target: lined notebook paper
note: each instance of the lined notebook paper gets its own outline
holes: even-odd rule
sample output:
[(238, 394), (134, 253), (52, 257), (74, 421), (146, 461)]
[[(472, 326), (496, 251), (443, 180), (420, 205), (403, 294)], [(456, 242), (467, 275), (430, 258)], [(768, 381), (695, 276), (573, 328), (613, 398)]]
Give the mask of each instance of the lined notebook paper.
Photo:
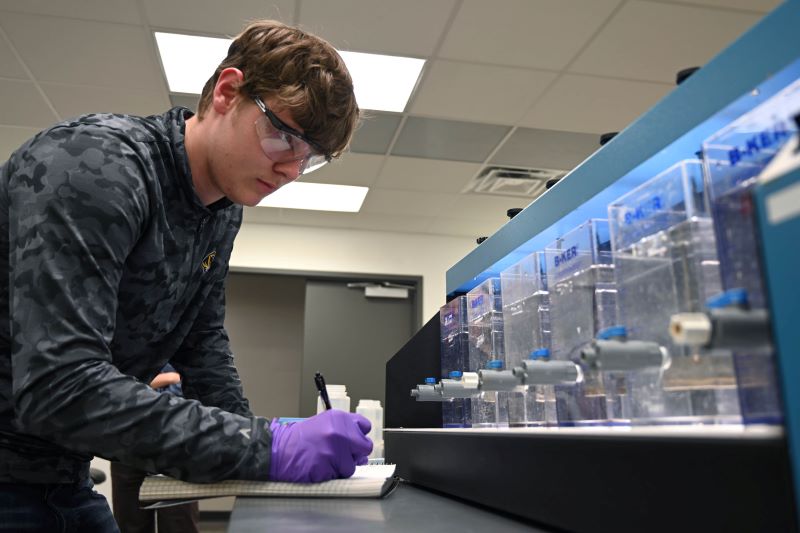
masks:
[(150, 476), (145, 479), (140, 488), (139, 499), (143, 502), (170, 500), (186, 500), (230, 496), (294, 497), (359, 498), (380, 498), (390, 492), (397, 482), (394, 476), (395, 465), (373, 464), (357, 467), (352, 478), (332, 480), (318, 483), (295, 483), (283, 482), (231, 480), (214, 483), (193, 483), (181, 481), (165, 476)]

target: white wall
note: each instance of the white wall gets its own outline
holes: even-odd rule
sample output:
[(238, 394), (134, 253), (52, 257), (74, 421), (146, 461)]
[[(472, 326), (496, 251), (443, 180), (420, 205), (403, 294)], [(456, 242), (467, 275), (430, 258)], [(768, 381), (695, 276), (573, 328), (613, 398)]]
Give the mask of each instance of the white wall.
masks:
[(422, 322), (427, 321), (445, 303), (446, 291), (445, 272), (476, 246), (475, 241), (470, 238), (401, 233), (248, 223), (244, 224), (237, 238), (231, 261), (231, 268), (264, 269), (418, 276), (423, 277)]

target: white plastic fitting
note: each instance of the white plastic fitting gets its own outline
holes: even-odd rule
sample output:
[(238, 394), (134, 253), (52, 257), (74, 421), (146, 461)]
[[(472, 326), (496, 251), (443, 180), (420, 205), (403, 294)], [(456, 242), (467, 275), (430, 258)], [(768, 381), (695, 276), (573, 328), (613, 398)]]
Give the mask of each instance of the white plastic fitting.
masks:
[(479, 376), (477, 372), (463, 372), (461, 379), (464, 384), (464, 389), (478, 389), (479, 385)]
[(680, 313), (672, 316), (670, 320), (669, 330), (673, 341), (680, 345), (699, 346), (704, 346), (710, 343), (712, 335), (712, 323), (708, 316), (704, 313)]

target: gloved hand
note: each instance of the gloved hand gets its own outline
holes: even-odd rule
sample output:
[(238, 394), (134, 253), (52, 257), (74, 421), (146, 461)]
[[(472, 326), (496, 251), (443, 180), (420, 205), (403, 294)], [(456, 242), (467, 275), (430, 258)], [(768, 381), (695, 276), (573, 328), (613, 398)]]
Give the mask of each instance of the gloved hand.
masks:
[(373, 447), (372, 441), (365, 435), (371, 430), (371, 423), (364, 416), (335, 409), (331, 409), (303, 421), (285, 424), (279, 424), (276, 419), (271, 422), (272, 439), (270, 473), (270, 479), (277, 481), (304, 482), (318, 482), (338, 478), (346, 478), (353, 475), (356, 465), (366, 464)]

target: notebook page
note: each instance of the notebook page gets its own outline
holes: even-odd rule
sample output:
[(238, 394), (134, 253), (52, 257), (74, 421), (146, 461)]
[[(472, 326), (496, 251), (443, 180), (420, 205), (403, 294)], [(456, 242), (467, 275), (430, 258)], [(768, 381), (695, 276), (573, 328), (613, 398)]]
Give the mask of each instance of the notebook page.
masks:
[(164, 476), (151, 476), (146, 478), (142, 484), (139, 495), (140, 501), (147, 501), (177, 499), (195, 499), (226, 496), (274, 496), (297, 497), (381, 497), (393, 484), (394, 465), (366, 465), (357, 467), (352, 478), (331, 480), (319, 483), (297, 483), (262, 481), (229, 480), (216, 483), (188, 483)]

